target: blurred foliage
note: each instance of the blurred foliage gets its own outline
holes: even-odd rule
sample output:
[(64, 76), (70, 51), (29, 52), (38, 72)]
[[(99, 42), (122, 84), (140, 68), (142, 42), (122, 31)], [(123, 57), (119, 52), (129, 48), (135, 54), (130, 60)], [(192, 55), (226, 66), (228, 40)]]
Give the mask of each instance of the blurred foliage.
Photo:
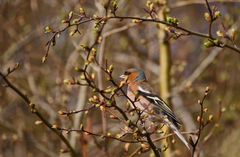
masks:
[[(77, 11), (81, 7), (90, 14), (100, 14), (103, 7), (104, 1), (100, 0), (40, 0), (0, 0), (0, 7), (0, 44), (0, 64), (1, 72), (18, 62), (22, 66), (10, 76), (15, 85), (21, 89), (35, 102), (40, 105), (44, 115), (52, 124), (59, 124), (67, 128), (73, 125), (73, 117), (63, 117), (58, 115), (58, 110), (70, 110), (75, 109), (79, 96), (79, 87), (73, 86), (66, 86), (63, 81), (73, 76), (80, 77), (75, 71), (74, 67), (83, 65), (82, 50), (76, 50), (80, 44), (90, 44), (94, 37), (94, 24), (81, 25), (80, 31), (81, 35), (75, 34), (73, 37), (69, 35), (72, 29), (62, 33), (58, 39), (55, 47), (51, 47), (47, 62), (42, 65), (41, 60), (46, 51), (45, 45), (50, 36), (44, 34), (44, 29), (47, 25), (57, 29), (62, 28), (61, 20), (68, 16), (69, 11)], [(240, 66), (239, 61), (240, 55), (228, 49), (223, 49), (209, 66), (191, 85), (185, 88), (180, 94), (185, 106), (193, 119), (195, 120), (199, 111), (197, 100), (201, 98), (206, 86), (210, 86), (211, 92), (205, 104), (208, 108), (210, 113), (214, 115), (214, 121), (218, 110), (218, 104), (220, 100), (226, 110), (214, 135), (202, 147), (205, 156), (212, 157), (216, 156), (225, 157), (238, 156), (239, 142), (240, 92)], [(10, 90), (0, 86), (0, 157), (28, 157), (57, 156), (62, 155), (59, 150), (64, 146), (60, 141), (50, 130), (43, 126), (34, 124), (37, 119), (23, 103), (21, 99)], [(107, 37), (104, 54), (110, 64), (114, 65), (113, 77), (117, 80), (119, 75), (126, 69), (130, 67), (140, 67), (144, 69), (151, 85), (158, 91), (158, 74), (159, 42), (157, 38), (157, 28), (156, 24), (143, 23)], [(206, 49), (203, 45), (204, 39), (191, 36), (184, 36), (176, 40), (171, 39), (172, 59), (172, 87), (175, 87), (188, 78), (206, 57), (211, 54), (214, 48)], [(181, 26), (202, 32), (208, 32), (208, 25), (204, 18), (206, 10), (205, 4), (191, 4), (191, 0), (187, 1), (190, 5), (176, 6), (181, 1), (169, 0), (170, 12), (171, 17), (175, 17)], [(218, 30), (226, 29), (228, 34), (234, 33), (235, 43), (239, 47), (239, 26), (240, 2), (215, 2), (210, 5), (215, 5), (222, 13), (221, 20), (216, 21), (213, 26), (213, 33), (215, 37)], [(117, 13), (121, 15), (144, 16), (145, 0), (120, 0)], [(101, 127), (100, 111), (95, 110), (89, 114), (91, 118), (84, 117), (82, 121), (86, 123), (91, 123), (90, 127), (95, 131), (99, 131)], [(109, 153), (115, 156), (125, 156), (129, 153), (124, 152), (124, 146), (119, 147), (118, 142), (111, 142), (109, 146)], [(117, 20), (108, 23), (104, 31), (105, 32), (127, 25), (129, 21), (116, 22)], [(89, 139), (89, 156), (97, 155), (104, 157), (104, 153), (94, 146), (94, 141)], [(181, 144), (177, 144), (174, 156), (189, 156)], [(76, 149), (86, 141), (80, 137), (77, 141)], [(109, 128), (116, 129), (116, 124), (115, 120), (110, 120)], [(92, 91), (87, 88), (86, 93), (87, 100), (92, 95)], [(126, 102), (119, 98), (120, 107)], [(130, 147), (129, 152), (133, 152), (135, 147)], [(108, 82), (104, 82), (104, 86), (108, 86)], [(206, 135), (210, 127), (205, 130)], [(1, 79), (0, 83), (4, 84)], [(174, 111), (178, 114), (178, 110)]]

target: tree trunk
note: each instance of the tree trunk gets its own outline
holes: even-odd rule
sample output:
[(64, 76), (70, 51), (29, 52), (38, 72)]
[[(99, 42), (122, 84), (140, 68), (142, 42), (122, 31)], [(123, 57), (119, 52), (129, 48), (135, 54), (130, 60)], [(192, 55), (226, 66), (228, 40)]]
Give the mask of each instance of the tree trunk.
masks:
[[(160, 81), (160, 90), (162, 99), (169, 105), (171, 106), (169, 97), (168, 97), (171, 92), (170, 82), (171, 78), (170, 78), (171, 58), (171, 53), (170, 44), (168, 40), (168, 35), (164, 28), (167, 27), (163, 25), (159, 25), (158, 36), (159, 40), (160, 60), (159, 58), (160, 66), (160, 73), (159, 77)], [(167, 0), (159, 0), (160, 5), (161, 4), (165, 4), (161, 7), (158, 13), (158, 16), (160, 20), (162, 20), (166, 21), (168, 7), (167, 9)], [(170, 157), (171, 151), (170, 147), (165, 151), (164, 152), (164, 157)], [(168, 128), (166, 127), (165, 126), (163, 131), (166, 133), (168, 133)], [(167, 141), (163, 141), (163, 144), (169, 146), (166, 142)]]

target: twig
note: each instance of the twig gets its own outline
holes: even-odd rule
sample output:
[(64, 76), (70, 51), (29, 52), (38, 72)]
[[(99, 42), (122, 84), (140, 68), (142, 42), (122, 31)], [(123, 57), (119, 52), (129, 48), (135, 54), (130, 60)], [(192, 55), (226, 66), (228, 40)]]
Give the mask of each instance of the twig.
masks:
[[(183, 7), (185, 7), (189, 5), (193, 5), (200, 4), (198, 5), (203, 5), (207, 4), (203, 1), (195, 0), (188, 1), (190, 0), (186, 0), (184, 1), (178, 1), (170, 5), (170, 8), (173, 9)], [(223, 3), (240, 3), (240, 1), (238, 0), (210, 0), (209, 3), (218, 3), (216, 2)]]
[(214, 21), (213, 13), (208, 1), (209, 0), (205, 0), (207, 7), (210, 17), (209, 26), (209, 30), (208, 34), (209, 32), (209, 37), (213, 38), (212, 37), (212, 25)]
[(58, 130), (62, 131), (66, 131), (67, 133), (74, 132), (80, 132), (84, 133), (88, 135), (91, 135), (96, 137), (100, 137), (106, 139), (113, 139), (121, 142), (128, 143), (132, 143), (147, 142), (144, 140), (126, 140), (116, 137), (112, 135), (106, 135), (95, 133), (89, 131), (84, 129), (83, 127), (79, 129), (69, 129), (57, 127)]
[[(147, 22), (151, 22), (165, 25), (176, 29), (185, 32), (184, 36), (185, 35), (191, 35), (196, 36), (210, 40), (215, 45), (212, 45), (218, 47), (223, 48), (227, 48), (232, 50), (238, 53), (240, 53), (240, 49), (236, 47), (220, 41), (216, 38), (212, 37), (211, 32), (211, 24), (215, 19), (215, 17), (213, 17), (211, 8), (210, 7), (211, 12), (210, 17), (211, 15), (211, 20), (208, 34), (206, 34), (194, 31), (183, 27), (176, 24), (170, 23), (166, 21), (153, 18), (145, 18), (130, 16), (118, 16), (115, 14), (112, 16), (99, 17), (95, 18), (89, 17), (85, 14), (81, 16), (80, 17), (76, 23), (71, 23), (71, 17), (67, 22), (66, 20), (67, 25), (62, 29), (58, 31), (50, 30), (52, 29), (48, 28), (51, 33), (53, 34), (46, 44), (47, 48), (47, 52), (46, 53), (42, 59), (42, 62), (45, 62), (47, 58), (49, 50), (51, 45), (55, 45), (57, 36), (71, 27), (76, 27), (78, 28), (81, 24), (88, 23), (93, 21), (97, 21), (98, 26), (101, 22), (102, 24), (100, 30), (98, 30), (97, 36), (99, 37), (101, 33), (104, 26), (108, 20), (113, 19), (128, 20), (135, 20), (139, 23)], [(96, 44), (98, 39), (88, 49), (88, 50), (92, 50), (92, 49)], [(216, 43), (213, 41), (218, 40), (218, 42)]]
[(12, 84), (2, 72), (0, 72), (0, 75), (9, 88), (11, 89), (24, 100), (26, 104), (30, 106), (32, 113), (34, 113), (45, 125), (46, 126), (56, 134), (61, 140), (62, 141), (65, 143), (71, 153), (72, 157), (74, 157), (78, 155), (80, 155), (81, 154), (77, 154), (65, 137), (62, 134), (62, 133), (57, 130), (51, 127), (53, 126), (48, 122), (48, 120), (44, 118), (44, 117), (36, 108), (36, 107), (25, 94), (22, 93), (16, 86)]
[[(153, 142), (156, 142), (167, 138), (175, 135), (175, 133), (170, 133), (166, 135), (165, 136), (154, 139), (153, 138)], [(197, 135), (198, 132), (197, 131), (194, 131), (190, 132), (181, 132), (181, 134), (188, 134), (193, 135)]]
[(135, 151), (128, 156), (129, 157), (134, 157), (140, 150), (141, 152), (142, 147), (138, 147)]
[(204, 125), (203, 115), (204, 117), (204, 107), (203, 105), (205, 100), (209, 93), (209, 87), (206, 87), (205, 93), (202, 99), (200, 100), (198, 100), (198, 104), (200, 105), (200, 114), (198, 118), (197, 119), (199, 123), (198, 133), (197, 134), (197, 138), (195, 142), (193, 141), (191, 141), (192, 149), (193, 147), (192, 152), (192, 157), (194, 157), (195, 152), (198, 144), (200, 140), (201, 135), (203, 128), (210, 122), (206, 122)]
[(75, 114), (83, 112), (88, 111), (95, 108), (95, 106), (91, 106), (91, 107), (84, 109), (69, 111), (61, 111), (57, 112), (61, 115), (64, 115), (69, 116), (73, 114)]
[(94, 19), (92, 18), (90, 18), (82, 21), (80, 21), (76, 23), (70, 23), (70, 21), (65, 21), (67, 22), (67, 26), (66, 26), (63, 28), (57, 31), (53, 31), (51, 32), (52, 34), (51, 38), (48, 40), (46, 44), (47, 50), (45, 54), (42, 59), (43, 64), (47, 59), (51, 45), (53, 45), (54, 46), (56, 42), (56, 37), (61, 34), (61, 33), (65, 31), (69, 28), (75, 26), (77, 26), (78, 29), (78, 26), (89, 22), (94, 21)]
[(160, 157), (160, 153), (158, 149), (153, 142), (151, 138), (149, 133), (145, 133), (147, 134), (145, 135), (147, 139), (148, 143), (150, 147), (153, 151), (156, 157)]
[(223, 113), (222, 108), (222, 103), (223, 102), (219, 101), (218, 115), (215, 123), (213, 127), (205, 137), (204, 137), (203, 141), (204, 145), (208, 140), (209, 142), (209, 140), (213, 135), (216, 130), (219, 126), (220, 121), (222, 117), (222, 111)]
[[(110, 19), (118, 19), (122, 20), (126, 19), (137, 20), (141, 22), (151, 22), (156, 23), (163, 24), (167, 26), (174, 27), (176, 29), (183, 31), (189, 35), (197, 36), (203, 38), (205, 38), (211, 40), (211, 41), (216, 40), (216, 39), (212, 37), (207, 34), (202, 33), (191, 30), (177, 25), (174, 25), (165, 21), (161, 21), (161, 20), (145, 18), (130, 16), (111, 16), (107, 18)], [(240, 49), (237, 48), (233, 46), (229, 45), (225, 43), (223, 43), (220, 41), (219, 40), (219, 44), (215, 44), (214, 46), (222, 48), (228, 48), (240, 54)]]

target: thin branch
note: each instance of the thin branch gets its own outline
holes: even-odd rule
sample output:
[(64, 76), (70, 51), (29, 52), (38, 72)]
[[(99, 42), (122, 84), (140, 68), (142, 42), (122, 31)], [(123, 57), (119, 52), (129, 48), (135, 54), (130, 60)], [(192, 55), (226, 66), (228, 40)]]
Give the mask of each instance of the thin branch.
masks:
[(118, 19), (122, 20), (126, 19), (133, 20), (139, 20), (139, 23), (146, 22), (151, 22), (156, 23), (163, 24), (167, 26), (173, 27), (179, 30), (181, 30), (187, 33), (189, 34), (187, 35), (193, 35), (205, 38), (209, 38), (209, 35), (207, 34), (202, 33), (193, 31), (182, 27), (177, 25), (172, 25), (174, 24), (169, 23), (166, 21), (164, 21), (156, 19), (144, 18), (132, 16), (111, 16), (107, 18), (112, 19)]
[(223, 102), (219, 101), (218, 108), (218, 115), (216, 121), (214, 122), (215, 124), (214, 125), (208, 133), (204, 138), (203, 141), (203, 145), (201, 146), (204, 146), (204, 143), (205, 145), (214, 134), (216, 130), (219, 126), (219, 124), (221, 120), (223, 111), (222, 110), (222, 103)]
[(156, 147), (151, 138), (149, 133), (145, 133), (147, 134), (145, 135), (147, 139), (149, 145), (153, 151), (156, 157), (160, 157), (160, 153), (158, 148)]
[(94, 19), (92, 18), (87, 19), (82, 21), (80, 21), (76, 23), (70, 23), (70, 21), (66, 21), (67, 24), (68, 25), (63, 28), (57, 31), (52, 31), (52, 35), (49, 40), (48, 40), (46, 44), (47, 50), (45, 54), (42, 59), (43, 64), (47, 59), (51, 45), (53, 45), (54, 46), (56, 42), (56, 37), (61, 34), (61, 33), (65, 31), (69, 28), (74, 26), (78, 28), (78, 26), (83, 24), (88, 23), (92, 21), (94, 21)]
[(57, 112), (61, 115), (64, 115), (69, 116), (73, 114), (76, 114), (82, 112), (88, 111), (95, 108), (95, 106), (91, 106), (91, 107), (84, 109), (69, 111), (61, 111)]
[[(153, 142), (156, 142), (167, 138), (175, 135), (175, 133), (170, 133), (166, 135), (165, 136), (154, 139), (153, 138)], [(187, 134), (190, 135), (188, 134), (193, 135), (197, 135), (198, 133), (198, 131), (194, 131), (190, 132), (181, 132), (181, 134)]]
[(209, 26), (209, 33), (208, 31), (209, 37), (212, 37), (212, 25), (214, 21), (213, 11), (212, 10), (209, 4), (208, 0), (205, 0), (207, 7), (210, 17)]
[[(170, 5), (170, 8), (173, 9), (177, 8), (184, 7), (191, 5), (205, 5), (206, 3), (204, 1), (194, 0), (189, 1), (191, 0), (186, 0), (184, 1), (178, 1)], [(240, 1), (238, 0), (209, 0), (209, 3), (240, 3)]]
[(84, 129), (85, 128), (77, 129), (73, 129), (59, 128), (60, 127), (56, 128), (61, 131), (66, 131), (67, 133), (74, 132), (81, 132), (86, 134), (87, 135), (95, 136), (96, 137), (100, 137), (104, 139), (113, 139), (121, 142), (128, 143), (134, 143), (147, 142), (144, 140), (126, 140), (116, 137), (112, 135), (106, 135), (95, 133), (89, 131)]
[[(54, 33), (53, 34), (46, 44), (47, 48), (47, 52), (46, 53), (42, 59), (42, 62), (45, 62), (47, 58), (49, 50), (51, 45), (55, 45), (57, 36), (71, 27), (77, 27), (82, 24), (87, 23), (94, 21), (96, 21), (98, 24), (103, 23), (100, 29), (99, 31), (98, 29), (97, 37), (95, 41), (92, 45), (92, 46), (88, 48), (88, 51), (92, 49), (97, 43), (103, 28), (107, 21), (111, 19), (120, 19), (121, 21), (126, 19), (130, 20), (134, 20), (139, 21), (136, 23), (151, 22), (156, 23), (163, 24), (170, 27), (180, 30), (186, 33), (185, 36), (187, 35), (191, 35), (196, 36), (210, 40), (211, 42), (215, 44), (213, 46), (219, 47), (222, 48), (227, 48), (232, 50), (238, 53), (240, 53), (240, 49), (234, 46), (228, 44), (221, 41), (219, 41), (216, 43), (213, 41), (219, 39), (212, 37), (211, 32), (211, 23), (210, 25), (209, 32), (211, 33), (206, 34), (194, 31), (183, 27), (178, 25), (179, 24), (173, 24), (166, 21), (150, 18), (145, 18), (130, 16), (117, 16), (115, 13), (114, 16), (97, 17), (97, 18), (88, 17), (85, 15), (80, 17), (79, 22), (75, 23), (71, 23), (70, 21), (67, 21), (68, 25), (62, 29), (58, 31), (51, 30), (50, 32)], [(215, 19), (215, 17), (213, 17), (211, 21), (213, 22)], [(83, 18), (87, 20), (82, 20)], [(209, 16), (213, 16), (212, 14)]]
[[(210, 34), (206, 34), (198, 32), (182, 27), (183, 26), (174, 25), (165, 21), (161, 21), (161, 20), (145, 18), (130, 16), (111, 16), (107, 18), (110, 19), (116, 19), (125, 20), (123, 19), (137, 20), (141, 23), (146, 22), (150, 22), (162, 24), (166, 25), (185, 32), (186, 33), (188, 33), (185, 35), (190, 35), (197, 36), (203, 38), (208, 39), (212, 41), (216, 40), (217, 39), (210, 36), (208, 35)], [(214, 45), (214, 46), (222, 48), (227, 48), (232, 50), (240, 54), (240, 49), (237, 48), (233, 46), (226, 44), (228, 43), (224, 43), (220, 41), (219, 42), (219, 43)]]
[(138, 152), (141, 151), (142, 147), (138, 147), (135, 151), (128, 156), (129, 157), (135, 157), (133, 156), (137, 155)]
[(35, 104), (33, 104), (27, 96), (8, 80), (8, 78), (1, 72), (0, 71), (0, 75), (9, 88), (11, 89), (24, 100), (26, 104), (30, 106), (32, 113), (34, 113), (45, 125), (47, 127), (55, 133), (61, 140), (62, 141), (65, 143), (71, 153), (72, 157), (74, 157), (78, 155), (80, 155), (81, 154), (77, 154), (65, 137), (62, 134), (62, 133), (52, 127), (52, 126), (48, 121), (48, 120), (44, 118), (44, 117), (36, 108)]
[(204, 102), (207, 97), (209, 93), (209, 87), (206, 87), (204, 95), (202, 99), (200, 100), (198, 100), (198, 104), (200, 105), (200, 114), (197, 119), (199, 123), (198, 133), (197, 134), (197, 138), (195, 142), (193, 141), (191, 141), (192, 149), (193, 147), (192, 152), (192, 157), (194, 157), (195, 152), (197, 148), (197, 146), (200, 140), (202, 132), (204, 128), (208, 123), (209, 125), (209, 121), (208, 120), (205, 124), (204, 121), (203, 117), (204, 115)]

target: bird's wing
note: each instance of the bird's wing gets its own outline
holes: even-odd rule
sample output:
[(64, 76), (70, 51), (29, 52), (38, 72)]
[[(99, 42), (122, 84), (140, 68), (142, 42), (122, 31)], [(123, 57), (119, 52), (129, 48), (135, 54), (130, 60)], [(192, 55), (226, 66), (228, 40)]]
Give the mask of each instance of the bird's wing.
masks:
[(154, 94), (148, 90), (145, 89), (141, 86), (139, 86), (138, 90), (138, 94), (139, 96), (143, 96), (145, 98), (158, 109), (160, 109), (160, 111), (165, 117), (166, 115), (168, 119), (173, 122), (176, 127), (179, 128), (181, 124), (172, 111), (162, 99), (155, 94)]
[(165, 123), (167, 123), (167, 124), (179, 138), (186, 146), (190, 151), (190, 145), (186, 140), (181, 133), (180, 134), (179, 128), (181, 125), (181, 124), (172, 111), (162, 99), (155, 94), (154, 94), (145, 88), (144, 88), (140, 86), (138, 88), (138, 96), (143, 96), (145, 98), (159, 110), (163, 115), (167, 117), (168, 118), (164, 118)]

